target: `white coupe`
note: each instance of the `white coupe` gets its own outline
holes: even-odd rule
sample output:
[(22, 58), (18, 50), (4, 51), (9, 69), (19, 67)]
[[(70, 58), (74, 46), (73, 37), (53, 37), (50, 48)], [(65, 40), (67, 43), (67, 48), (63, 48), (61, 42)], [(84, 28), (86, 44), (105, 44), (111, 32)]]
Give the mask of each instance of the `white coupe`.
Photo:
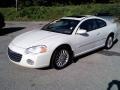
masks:
[(118, 34), (117, 31), (117, 27), (116, 23), (111, 22), (102, 18), (95, 16), (85, 15), (87, 16), (72, 16), (64, 17), (58, 20), (56, 20), (46, 25), (40, 30), (39, 29), (30, 31), (22, 34), (18, 36), (9, 44), (8, 49), (8, 54), (10, 61), (11, 61), (16, 64), (26, 67), (33, 68), (40, 68), (50, 66), (54, 67), (56, 69), (61, 69), (65, 67), (72, 61), (72, 57), (75, 57), (82, 54), (89, 52), (101, 47), (106, 47), (104, 48), (109, 49), (113, 46), (113, 42), (117, 39)]

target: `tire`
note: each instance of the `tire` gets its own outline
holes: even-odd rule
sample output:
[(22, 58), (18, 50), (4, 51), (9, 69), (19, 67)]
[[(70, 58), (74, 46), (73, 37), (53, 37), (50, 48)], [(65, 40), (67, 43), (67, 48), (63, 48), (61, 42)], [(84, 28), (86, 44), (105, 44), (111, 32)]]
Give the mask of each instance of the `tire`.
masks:
[(106, 41), (105, 46), (106, 49), (111, 49), (113, 45), (114, 41), (113, 43), (113, 36), (111, 35), (109, 36), (108, 37)]
[(72, 58), (71, 51), (68, 49), (64, 47), (59, 47), (61, 48), (56, 49), (53, 54), (52, 57), (52, 67), (54, 67), (54, 68), (59, 70), (64, 68), (70, 64)]

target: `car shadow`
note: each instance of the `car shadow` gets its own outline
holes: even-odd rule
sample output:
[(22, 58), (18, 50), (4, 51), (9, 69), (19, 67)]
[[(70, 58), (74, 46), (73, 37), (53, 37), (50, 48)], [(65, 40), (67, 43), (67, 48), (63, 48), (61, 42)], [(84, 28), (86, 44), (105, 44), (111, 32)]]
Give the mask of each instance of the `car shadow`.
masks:
[(25, 29), (25, 27), (7, 27), (9, 28), (4, 28), (0, 29), (0, 36), (1, 36), (12, 33), (18, 31), (23, 30), (21, 29)]
[(54, 69), (52, 67), (48, 66), (49, 67), (37, 68), (37, 70), (49, 70)]
[[(107, 56), (120, 56), (120, 52), (112, 51), (106, 50), (102, 50), (97, 53), (100, 54)], [(114, 43), (115, 45), (118, 41), (118, 38)]]
[[(72, 62), (68, 64), (65, 68), (69, 66), (73, 63), (78, 63), (76, 62), (80, 60), (78, 59), (80, 59), (93, 54), (102, 50), (103, 50), (103, 48), (99, 48), (101, 49), (98, 49), (94, 51), (81, 55), (73, 58)], [(51, 67), (47, 66), (49, 67), (37, 68), (37, 70), (47, 70), (54, 69), (54, 67)], [(60, 70), (62, 70), (61, 68)], [(63, 67), (63, 69), (64, 69), (64, 68)]]
[[(96, 53), (101, 54), (107, 56), (112, 56), (110, 55), (115, 56), (120, 56), (120, 53), (113, 51), (104, 50), (104, 47), (97, 49), (93, 51), (87, 53), (76, 57), (74, 58), (73, 59), (74, 64), (75, 63), (80, 59), (93, 54)], [(118, 41), (118, 39), (116, 39), (113, 45), (114, 46)]]
[[(105, 51), (105, 53), (110, 53), (111, 52), (114, 56), (115, 55), (120, 56), (120, 53), (115, 52), (111, 51), (107, 51), (108, 50), (104, 51), (104, 48), (105, 47), (100, 48), (95, 50), (82, 55), (80, 55), (76, 57), (73, 58), (72, 63), (70, 63), (65, 67), (67, 67), (71, 65), (73, 63), (77, 63), (77, 61), (78, 61), (82, 58), (86, 57), (95, 53), (102, 54), (103, 56)], [(46, 70), (53, 69), (53, 67), (48, 67), (50, 66), (42, 68), (36, 68), (39, 70)], [(113, 46), (118, 42), (118, 38), (114, 43)], [(60, 70), (62, 70), (61, 68)], [(115, 54), (113, 54), (113, 53), (114, 53)]]
[(101, 50), (103, 51), (99, 51), (98, 53), (106, 56), (120, 56), (120, 53), (115, 51), (111, 51)]
[[(114, 85), (115, 86), (116, 84), (117, 90), (120, 90), (120, 81), (116, 80), (112, 80), (108, 85), (108, 86), (107, 90), (114, 90), (112, 89)], [(116, 89), (115, 88), (115, 90), (116, 90)]]
[(86, 53), (82, 55), (80, 55), (76, 57), (73, 58), (73, 63), (77, 63), (75, 62), (79, 61), (79, 59), (86, 57), (93, 54), (98, 52), (104, 49), (105, 48), (101, 48), (97, 49), (93, 51)]

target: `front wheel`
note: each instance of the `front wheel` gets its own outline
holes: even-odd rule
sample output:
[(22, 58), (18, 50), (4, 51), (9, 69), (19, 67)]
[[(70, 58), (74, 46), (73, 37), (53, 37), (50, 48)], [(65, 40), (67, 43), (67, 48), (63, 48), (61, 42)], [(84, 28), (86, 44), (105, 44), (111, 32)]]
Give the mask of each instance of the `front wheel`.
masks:
[(108, 36), (107, 40), (106, 41), (105, 48), (108, 49), (112, 48), (113, 44), (113, 37), (112, 36)]
[(55, 52), (54, 52), (52, 60), (53, 60), (53, 65), (55, 69), (61, 69), (67, 66), (70, 62), (71, 58), (70, 51), (68, 49), (64, 48), (57, 48), (59, 49), (55, 50)]

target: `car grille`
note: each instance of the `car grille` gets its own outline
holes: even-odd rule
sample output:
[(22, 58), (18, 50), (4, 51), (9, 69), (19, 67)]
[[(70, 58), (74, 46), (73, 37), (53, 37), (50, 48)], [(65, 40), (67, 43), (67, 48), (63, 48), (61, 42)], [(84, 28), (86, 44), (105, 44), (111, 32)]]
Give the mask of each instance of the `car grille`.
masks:
[(20, 61), (22, 57), (22, 55), (17, 53), (13, 51), (8, 48), (8, 55), (10, 59), (16, 62), (20, 62)]

